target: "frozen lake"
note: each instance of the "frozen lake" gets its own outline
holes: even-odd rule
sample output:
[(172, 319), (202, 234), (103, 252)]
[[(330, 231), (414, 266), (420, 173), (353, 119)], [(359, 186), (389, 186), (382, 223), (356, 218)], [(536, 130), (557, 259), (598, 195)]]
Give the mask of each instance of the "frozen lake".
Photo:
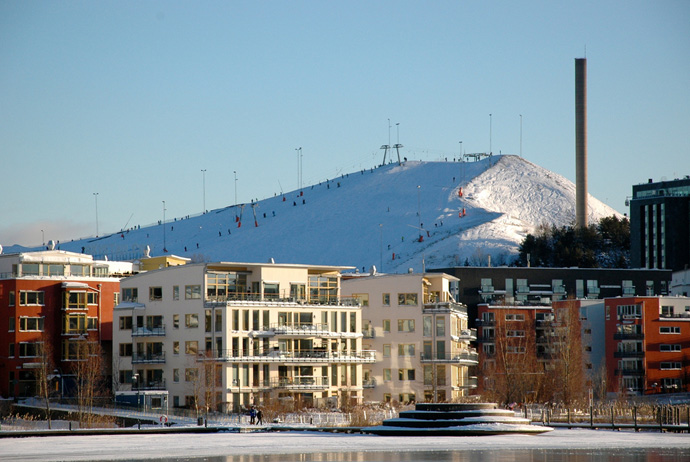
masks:
[(3, 462), (12, 461), (142, 460), (187, 461), (205, 460), (211, 462), (229, 461), (254, 462), (300, 461), (408, 461), (412, 462), (435, 461), (488, 461), (547, 460), (551, 462), (593, 460), (649, 460), (669, 462), (690, 460), (690, 434), (640, 433), (620, 431), (572, 430), (558, 429), (542, 435), (510, 435), (467, 437), (383, 437), (370, 435), (338, 434), (310, 432), (264, 433), (161, 434), (8, 438), (0, 439), (0, 458)]

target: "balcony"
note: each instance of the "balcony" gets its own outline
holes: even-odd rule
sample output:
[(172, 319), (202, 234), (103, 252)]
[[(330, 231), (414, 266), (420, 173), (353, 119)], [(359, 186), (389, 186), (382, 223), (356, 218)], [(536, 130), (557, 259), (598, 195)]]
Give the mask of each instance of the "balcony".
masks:
[(363, 338), (368, 339), (369, 339), (375, 338), (375, 329), (373, 328), (363, 329), (362, 332)]
[(166, 335), (166, 329), (164, 325), (153, 327), (154, 326), (141, 327), (133, 327), (131, 332), (132, 337), (158, 337)]
[(477, 339), (477, 330), (475, 329), (463, 329), (465, 330), (461, 330), (458, 336), (454, 336), (454, 340), (459, 341), (476, 341)]
[(617, 358), (641, 358), (645, 356), (645, 352), (643, 351), (618, 351), (614, 352), (614, 357)]
[(292, 307), (307, 305), (349, 307), (359, 307), (359, 300), (354, 298), (340, 297), (323, 297), (308, 299), (293, 297), (285, 297), (273, 296), (265, 294), (263, 298), (260, 294), (249, 293), (237, 293), (224, 296), (206, 296), (204, 303), (206, 307), (227, 306), (250, 306), (263, 305), (261, 306)]
[(427, 363), (431, 362), (436, 363), (452, 363), (470, 366), (478, 364), (478, 353), (474, 350), (464, 350), (453, 355), (452, 353), (443, 351), (432, 353), (421, 353), (420, 358), (423, 363)]
[(628, 368), (619, 369), (615, 369), (615, 375), (618, 376), (644, 376), (645, 372), (643, 367), (626, 367)]
[(614, 340), (640, 340), (644, 339), (644, 333), (615, 333), (613, 336)]
[(363, 380), (362, 385), (363, 388), (375, 388), (377, 384), (376, 381), (376, 379), (366, 379), (368, 380)]
[(491, 327), (495, 326), (495, 320), (493, 319), (487, 320), (489, 319), (479, 319), (475, 320), (475, 325), (478, 327)]
[(270, 384), (271, 388), (281, 388), (293, 390), (322, 390), (328, 388), (330, 385), (329, 376), (297, 376), (295, 377), (281, 377), (277, 379), (271, 380)]
[(468, 308), (464, 305), (451, 300), (444, 301), (440, 301), (428, 300), (423, 305), (423, 313), (429, 314), (430, 313), (448, 313), (453, 312), (466, 313)]
[(166, 361), (165, 356), (165, 352), (158, 353), (152, 353), (140, 354), (134, 353), (132, 356), (132, 364), (164, 364)]
[(254, 363), (320, 363), (324, 364), (333, 363), (374, 363), (376, 358), (376, 350), (347, 351), (339, 352), (321, 349), (284, 351), (277, 349), (273, 349), (253, 351), (227, 350), (214, 350), (211, 357), (207, 358), (202, 356), (198, 360), (205, 360), (205, 359), (229, 362)]
[(139, 391), (150, 390), (166, 390), (166, 383), (165, 379), (155, 381), (151, 381), (143, 382), (140, 386), (136, 387), (132, 387), (133, 391), (141, 390)]
[(472, 377), (467, 377), (464, 382), (463, 384), (458, 383), (458, 384), (453, 386), (453, 389), (473, 389), (477, 388), (478, 384), (478, 378), (475, 376), (470, 376)]

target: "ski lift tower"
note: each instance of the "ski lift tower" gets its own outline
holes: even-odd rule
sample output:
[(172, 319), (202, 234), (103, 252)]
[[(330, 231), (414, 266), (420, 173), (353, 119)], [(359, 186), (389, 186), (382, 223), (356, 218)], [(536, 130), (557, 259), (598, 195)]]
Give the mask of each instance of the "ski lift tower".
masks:
[(379, 148), (384, 150), (384, 154), (383, 161), (381, 165), (381, 166), (385, 166), (386, 159), (388, 150), (392, 147), (391, 146), (386, 144), (387, 145), (383, 145)]

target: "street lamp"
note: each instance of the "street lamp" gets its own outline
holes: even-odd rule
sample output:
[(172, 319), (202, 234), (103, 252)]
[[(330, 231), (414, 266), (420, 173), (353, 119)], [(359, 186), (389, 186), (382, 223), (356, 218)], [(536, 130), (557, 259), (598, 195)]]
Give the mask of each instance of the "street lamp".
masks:
[(205, 199), (205, 174), (207, 170), (206, 169), (202, 169), (201, 172), (202, 172), (203, 186), (203, 207), (202, 214), (205, 214), (206, 212)]
[(163, 206), (163, 223), (162, 221), (163, 227), (164, 246), (163, 251), (165, 253), (167, 253), (166, 236), (166, 221), (165, 217), (166, 207), (166, 201), (162, 200)]
[(241, 383), (241, 379), (237, 378), (238, 379), (233, 379), (232, 382), (233, 386), (239, 387), (238, 388), (238, 396), (239, 402), (234, 404), (234, 407), (236, 407), (238, 415), (238, 421), (241, 422), (241, 408), (242, 402)]
[(44, 231), (43, 229), (41, 230), (42, 236), (42, 245), (45, 246), (45, 242)]
[(98, 197), (99, 193), (97, 192), (93, 193), (93, 194), (95, 198), (95, 202), (96, 218), (96, 237), (100, 236), (99, 235), (98, 216)]
[(132, 378), (135, 384), (136, 382), (137, 400), (137, 411), (141, 410), (140, 409), (140, 394), (139, 379), (139, 375), (140, 374), (136, 373), (132, 375)]

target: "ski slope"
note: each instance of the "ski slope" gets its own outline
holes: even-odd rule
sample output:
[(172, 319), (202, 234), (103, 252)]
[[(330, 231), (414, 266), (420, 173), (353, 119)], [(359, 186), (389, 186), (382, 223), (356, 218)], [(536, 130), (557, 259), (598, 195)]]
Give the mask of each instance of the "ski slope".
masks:
[[(568, 225), (574, 223), (575, 185), (567, 179), (516, 156), (502, 155), (471, 162), (436, 162), (408, 161), (342, 175), (324, 182), (253, 203), (216, 209), (199, 216), (170, 218), (163, 224), (127, 230), (95, 238), (59, 243), (59, 249), (91, 254), (100, 259), (127, 260), (141, 258), (148, 245), (153, 256), (166, 252), (195, 260), (265, 262), (272, 258), (277, 262), (352, 266), (365, 272), (375, 265), (380, 272), (406, 272), (410, 267), (419, 272), (426, 268), (471, 264), (486, 265), (490, 255), (493, 265), (508, 264), (517, 254), (519, 243), (540, 224)], [(596, 221), (619, 212), (589, 196), (589, 220)], [(28, 249), (15, 246), (4, 248), (8, 252)]]

